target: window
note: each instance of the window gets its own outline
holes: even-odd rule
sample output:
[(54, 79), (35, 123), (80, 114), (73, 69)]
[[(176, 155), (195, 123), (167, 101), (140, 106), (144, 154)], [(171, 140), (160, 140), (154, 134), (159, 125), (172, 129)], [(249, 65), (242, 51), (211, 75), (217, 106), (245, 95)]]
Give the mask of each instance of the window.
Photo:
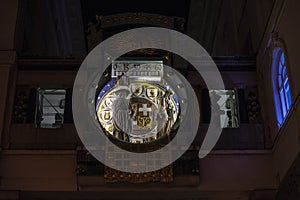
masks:
[(273, 66), (273, 80), (274, 98), (276, 110), (276, 112), (279, 128), (283, 123), (291, 107), (292, 103), (289, 81), (287, 71), (286, 63), (286, 59), (284, 54), (280, 48), (276, 49), (275, 49), (274, 53)]
[(63, 123), (64, 117), (65, 102), (66, 90), (62, 89), (38, 89), (37, 92), (37, 99), (35, 121), (36, 126), (42, 128), (60, 128)]
[(220, 114), (220, 122), (221, 128), (238, 128), (239, 126), (238, 105), (237, 95), (237, 91), (235, 90), (210, 90), (209, 93), (210, 93), (210, 97), (217, 102), (219, 109), (218, 113)]

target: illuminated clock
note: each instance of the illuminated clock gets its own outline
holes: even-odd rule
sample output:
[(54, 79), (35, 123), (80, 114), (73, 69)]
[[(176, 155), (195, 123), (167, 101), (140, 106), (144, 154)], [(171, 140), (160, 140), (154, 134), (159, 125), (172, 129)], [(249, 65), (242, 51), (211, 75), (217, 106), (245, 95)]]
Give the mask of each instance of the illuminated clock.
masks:
[(179, 119), (180, 111), (180, 105), (177, 96), (172, 88), (164, 81), (163, 77), (164, 69), (162, 61), (113, 61), (110, 80), (100, 88), (100, 92), (97, 96), (96, 111), (98, 120), (105, 133), (121, 141), (133, 143), (147, 143), (152, 142), (166, 136), (170, 136)]

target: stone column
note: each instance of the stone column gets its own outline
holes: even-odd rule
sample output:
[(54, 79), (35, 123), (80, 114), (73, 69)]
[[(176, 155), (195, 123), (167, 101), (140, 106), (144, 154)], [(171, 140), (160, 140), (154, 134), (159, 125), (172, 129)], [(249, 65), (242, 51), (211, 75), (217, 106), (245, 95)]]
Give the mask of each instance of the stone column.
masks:
[[(16, 44), (15, 46), (16, 37), (17, 19), (19, 7), (19, 0), (2, 0), (0, 3), (0, 93), (0, 140), (3, 145), (3, 137), (5, 131), (10, 127), (5, 125), (9, 125), (11, 117), (11, 114), (13, 99), (10, 92), (15, 90), (9, 86), (14, 85), (14, 81), (11, 80), (12, 74), (12, 69), (14, 69), (16, 61)], [(8, 106), (7, 102), (10, 102), (10, 105)]]
[[(1, 147), (9, 145), (8, 144), (7, 137), (4, 136), (4, 135), (8, 136), (9, 126), (11, 120), (12, 114), (12, 110), (13, 102), (14, 100), (12, 95), (13, 95), (15, 88), (15, 83), (14, 79), (15, 71), (16, 55), (15, 51), (0, 51), (0, 89), (1, 93), (0, 98), (0, 135)], [(6, 143), (6, 145), (3, 144)]]

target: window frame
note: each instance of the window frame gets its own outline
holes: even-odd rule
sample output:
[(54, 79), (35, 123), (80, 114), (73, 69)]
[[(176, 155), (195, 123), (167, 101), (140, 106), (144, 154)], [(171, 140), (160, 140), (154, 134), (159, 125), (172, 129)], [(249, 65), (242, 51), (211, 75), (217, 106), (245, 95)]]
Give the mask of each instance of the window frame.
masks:
[[(42, 88), (38, 87), (36, 93), (36, 104), (35, 115), (35, 119), (34, 123), (37, 128), (48, 128), (52, 129), (61, 128), (64, 123), (65, 110), (66, 100), (66, 89), (64, 88)], [(60, 96), (64, 96), (64, 98), (60, 100), (59, 104), (58, 106), (53, 104), (55, 102), (50, 102), (52, 101), (46, 97), (49, 96), (54, 96), (58, 95)], [(44, 117), (51, 116), (55, 118), (55, 119), (52, 124), (43, 122), (43, 115)], [(49, 108), (50, 108), (48, 112), (44, 113), (44, 109), (48, 107)], [(62, 109), (60, 106), (61, 102), (62, 104)]]
[(272, 78), (273, 80), (273, 86), (274, 102), (276, 113), (278, 127), (281, 128), (285, 121), (287, 117), (292, 106), (292, 102), (291, 89), (288, 73), (287, 60), (286, 55), (282, 48), (278, 47), (273, 50), (272, 68), (273, 68)]
[[(239, 101), (238, 92), (236, 88), (230, 88), (232, 89), (227, 88), (223, 90), (208, 90), (210, 98), (210, 102), (212, 99), (211, 93), (215, 92), (218, 93), (226, 93), (228, 97), (227, 97), (225, 102), (223, 103), (225, 104), (229, 103), (228, 100), (229, 96), (230, 97), (227, 93), (232, 93), (233, 95), (234, 104), (233, 110), (235, 110), (235, 114), (234, 116), (232, 113), (231, 118), (228, 116), (226, 116), (228, 111), (230, 112), (230, 108), (226, 108), (226, 110), (222, 109), (219, 110), (226, 112), (224, 114), (220, 114), (220, 124), (221, 128), (226, 129), (234, 129), (239, 128), (241, 123), (239, 105)], [(226, 119), (228, 120), (226, 124)], [(228, 122), (231, 122), (231, 125), (229, 125), (230, 123)], [(221, 105), (219, 105), (220, 107), (221, 109)], [(213, 106), (210, 107), (213, 108)], [(223, 116), (223, 121), (222, 119)], [(235, 121), (234, 119), (235, 116)], [(234, 124), (232, 123), (235, 122)]]

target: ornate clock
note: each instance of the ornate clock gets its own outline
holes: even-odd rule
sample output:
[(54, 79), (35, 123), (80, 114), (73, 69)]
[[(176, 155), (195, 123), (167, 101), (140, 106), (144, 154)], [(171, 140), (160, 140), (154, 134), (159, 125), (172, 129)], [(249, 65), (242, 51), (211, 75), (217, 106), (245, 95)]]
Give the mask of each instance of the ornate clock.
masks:
[(172, 88), (166, 83), (163, 77), (164, 69), (163, 61), (113, 61), (111, 69), (111, 74), (108, 81), (101, 86), (96, 97), (96, 111), (99, 123), (106, 134), (124, 142), (135, 143), (150, 143), (166, 136), (171, 136), (178, 124), (180, 112), (180, 105), (176, 94)]

